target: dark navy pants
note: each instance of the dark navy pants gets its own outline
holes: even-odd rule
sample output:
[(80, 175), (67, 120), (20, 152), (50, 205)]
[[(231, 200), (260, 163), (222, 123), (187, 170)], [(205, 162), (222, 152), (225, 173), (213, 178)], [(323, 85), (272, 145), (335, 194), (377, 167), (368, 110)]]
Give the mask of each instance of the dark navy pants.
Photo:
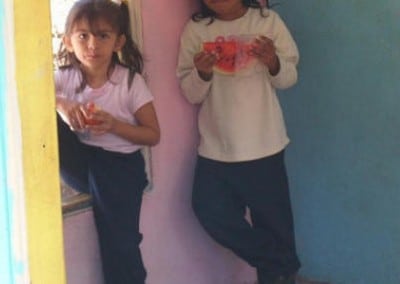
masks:
[[(288, 183), (284, 161), (284, 151), (275, 155), (252, 161), (228, 163), (211, 160), (199, 156), (196, 165), (192, 201), (195, 213), (205, 230), (221, 245), (230, 249), (237, 255), (257, 269), (259, 283), (270, 283), (269, 281), (280, 276), (288, 276), (295, 273), (301, 267), (296, 253), (292, 211), (290, 201)], [(250, 208), (251, 224), (246, 220), (245, 216), (246, 208)]]
[(143, 157), (139, 151), (129, 154), (125, 154), (107, 151), (97, 147), (88, 146), (80, 142), (77, 137), (62, 120), (58, 117), (59, 147), (61, 176), (68, 185), (79, 191), (91, 194), (92, 198), (94, 217), (99, 239), (105, 283), (110, 284), (144, 284), (146, 275), (139, 247), (142, 237), (139, 231), (139, 219), (143, 190), (147, 184)]

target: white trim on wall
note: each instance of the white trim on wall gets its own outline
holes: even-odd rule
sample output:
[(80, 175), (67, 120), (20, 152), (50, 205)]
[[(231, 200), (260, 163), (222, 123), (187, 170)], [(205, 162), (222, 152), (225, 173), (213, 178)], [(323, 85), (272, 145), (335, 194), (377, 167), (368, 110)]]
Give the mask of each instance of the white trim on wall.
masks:
[[(132, 38), (137, 45), (140, 51), (143, 52), (143, 29), (141, 11), (141, 0), (129, 0), (129, 7), (131, 26)], [(147, 146), (142, 148), (142, 153), (144, 157), (145, 161), (146, 172), (149, 183), (147, 187), (146, 186), (146, 191), (150, 191), (153, 187), (152, 176), (152, 169), (151, 148)], [(144, 69), (143, 75), (146, 80), (146, 72)]]
[(129, 4), (130, 6), (130, 13), (131, 25), (132, 37), (135, 42), (138, 46), (141, 51), (143, 50), (143, 31), (142, 27), (141, 6), (141, 0), (131, 0)]
[(11, 250), (14, 258), (14, 283), (18, 283), (25, 284), (30, 282), (28, 259), (26, 210), (24, 180), (23, 165), (21, 126), (18, 102), (17, 88), (16, 83), (14, 34), (13, 1), (4, 1), (5, 13), (4, 17), (5, 27), (5, 34), (7, 39), (4, 43), (6, 52), (6, 83), (6, 105), (7, 111), (6, 115), (7, 129), (7, 155), (12, 158), (7, 160), (7, 189), (10, 190), (9, 208), (11, 209), (11, 224), (12, 246)]

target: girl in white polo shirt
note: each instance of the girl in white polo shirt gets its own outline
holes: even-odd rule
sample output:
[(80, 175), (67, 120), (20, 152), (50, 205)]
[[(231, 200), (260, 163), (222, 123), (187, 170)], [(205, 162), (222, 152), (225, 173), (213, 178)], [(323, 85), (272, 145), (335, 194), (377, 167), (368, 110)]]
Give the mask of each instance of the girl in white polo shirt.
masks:
[(93, 209), (99, 240), (105, 283), (110, 284), (145, 283), (146, 274), (139, 247), (142, 237), (139, 231), (139, 217), (143, 190), (147, 184), (144, 161), (140, 149), (145, 145), (154, 145), (158, 143), (160, 135), (159, 127), (152, 101), (153, 97), (146, 85), (141, 73), (143, 64), (141, 55), (130, 34), (129, 13), (127, 4), (106, 0), (78, 0), (73, 6), (67, 18), (62, 47), (57, 57), (60, 67), (55, 75), (56, 93), (56, 104), (58, 115), (60, 164), (62, 179), (78, 191), (90, 193), (92, 197)]

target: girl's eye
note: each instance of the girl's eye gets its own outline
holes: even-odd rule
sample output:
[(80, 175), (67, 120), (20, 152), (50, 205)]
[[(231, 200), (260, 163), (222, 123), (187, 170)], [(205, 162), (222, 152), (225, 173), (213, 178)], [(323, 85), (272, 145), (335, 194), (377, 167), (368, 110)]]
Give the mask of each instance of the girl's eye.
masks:
[(86, 33), (82, 33), (78, 35), (78, 38), (82, 40), (86, 39), (88, 36)]
[(100, 39), (108, 39), (109, 37), (110, 36), (106, 33), (101, 33), (99, 36)]

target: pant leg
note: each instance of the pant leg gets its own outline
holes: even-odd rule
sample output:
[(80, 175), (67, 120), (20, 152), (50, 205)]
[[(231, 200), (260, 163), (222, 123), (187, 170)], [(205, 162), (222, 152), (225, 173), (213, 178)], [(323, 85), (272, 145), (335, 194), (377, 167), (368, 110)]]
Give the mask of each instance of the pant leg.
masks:
[[(192, 201), (194, 210), (200, 222), (208, 233), (218, 242), (225, 247), (230, 248), (233, 252), (253, 266), (260, 270), (270, 278), (273, 278), (284, 273), (289, 269), (297, 270), (300, 263), (296, 262), (295, 268), (287, 268), (287, 254), (280, 252), (281, 241), (276, 235), (273, 228), (261, 226), (261, 216), (257, 214), (252, 214), (258, 224), (253, 226), (246, 221), (244, 214), (246, 205), (257, 212), (259, 203), (263, 212), (280, 215), (280, 212), (272, 213), (275, 207), (269, 205), (274, 203), (269, 195), (274, 193), (267, 191), (265, 186), (253, 187), (260, 182), (265, 182), (263, 170), (259, 170), (261, 177), (255, 171), (260, 165), (249, 162), (239, 163), (224, 163), (213, 161), (199, 157), (196, 167)], [(292, 227), (293, 223), (289, 222), (287, 226)], [(272, 226), (280, 221), (274, 221)], [(264, 201), (269, 198), (272, 202)], [(286, 223), (286, 218), (281, 222)], [(251, 202), (256, 204), (249, 204)]]
[(224, 179), (218, 164), (206, 159), (199, 157), (196, 166), (192, 196), (192, 207), (200, 223), (209, 234), (213, 238), (218, 242), (224, 246), (232, 249), (242, 257), (240, 249), (241, 240), (251, 229), (250, 225), (243, 217), (245, 210), (245, 205), (238, 197), (234, 195), (229, 185)]
[(192, 199), (192, 203), (193, 209), (200, 223), (209, 234), (213, 238), (223, 246), (228, 248), (251, 265), (256, 267), (266, 259), (270, 247), (275, 247), (275, 240), (265, 231), (252, 227), (245, 217), (246, 202), (241, 195), (237, 194), (235, 181), (233, 175), (242, 173), (238, 170), (236, 174), (232, 168), (233, 163), (223, 163), (199, 157), (196, 166)]
[(65, 183), (75, 190), (85, 193), (89, 193), (88, 180), (88, 151), (91, 149), (86, 145), (80, 142), (78, 138), (74, 132), (70, 130), (69, 126), (57, 115), (58, 137), (60, 172), (61, 176)]
[(147, 183), (146, 176), (144, 170), (144, 161), (139, 151), (133, 154), (122, 154), (109, 152), (96, 148), (91, 155), (89, 169), (89, 180), (93, 201), (93, 208), (98, 235), (104, 275), (105, 283), (110, 284), (125, 284), (129, 283), (144, 284), (146, 273), (143, 263), (139, 246), (142, 239), (142, 235), (139, 231), (139, 221), (143, 190)]
[(287, 276), (296, 272), (300, 268), (300, 263), (296, 252), (294, 226), (287, 175), (284, 160), (284, 151), (275, 155), (248, 163), (241, 169), (247, 179), (242, 182), (247, 185), (240, 187), (243, 191), (246, 202), (250, 210), (253, 228), (259, 230), (263, 230), (275, 240), (275, 246), (270, 252), (273, 257), (265, 263), (261, 263), (256, 267), (260, 278), (271, 276), (273, 278), (278, 275), (283, 275)]

